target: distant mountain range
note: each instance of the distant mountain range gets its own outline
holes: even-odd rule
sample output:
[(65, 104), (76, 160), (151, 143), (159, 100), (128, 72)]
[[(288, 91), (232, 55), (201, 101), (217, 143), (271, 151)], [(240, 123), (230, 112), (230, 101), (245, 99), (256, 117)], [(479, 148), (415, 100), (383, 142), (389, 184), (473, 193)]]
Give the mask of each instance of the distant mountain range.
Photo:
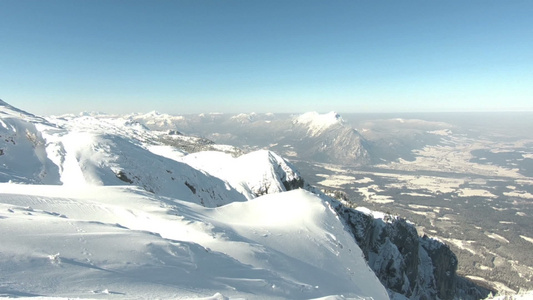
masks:
[(153, 130), (179, 130), (185, 133), (203, 137), (218, 143), (236, 145), (246, 149), (267, 148), (289, 158), (304, 160), (312, 160), (327, 163), (341, 163), (351, 165), (361, 165), (368, 164), (371, 158), (367, 149), (367, 143), (358, 131), (345, 122), (339, 114), (332, 112), (325, 114), (311, 112), (300, 115), (248, 114), (229, 115), (219, 114), (209, 114), (181, 116), (177, 117), (164, 114), (152, 113), (141, 115), (132, 115), (128, 117), (138, 122)]
[[(104, 294), (114, 298), (164, 298), (187, 297), (210, 299), (245, 298), (306, 299), (330, 296), (335, 299), (455, 299), (480, 299), (490, 292), (456, 276), (457, 259), (451, 250), (439, 240), (419, 236), (414, 226), (403, 219), (361, 208), (354, 209), (344, 202), (331, 198), (307, 183), (291, 163), (274, 152), (266, 150), (250, 151), (250, 141), (272, 139), (271, 147), (294, 158), (364, 164), (371, 160), (365, 139), (336, 113), (322, 115), (315, 113), (279, 118), (273, 115), (201, 115), (189, 118), (153, 113), (142, 115), (116, 116), (86, 114), (44, 118), (38, 117), (0, 101), (0, 231), (3, 238), (0, 248), (0, 295), (9, 297), (32, 296), (92, 298)], [(241, 139), (245, 150), (211, 142), (214, 136), (221, 140)], [(212, 135), (186, 135), (200, 122), (205, 124), (202, 130), (217, 127)], [(238, 134), (225, 133), (224, 128), (233, 128)]]

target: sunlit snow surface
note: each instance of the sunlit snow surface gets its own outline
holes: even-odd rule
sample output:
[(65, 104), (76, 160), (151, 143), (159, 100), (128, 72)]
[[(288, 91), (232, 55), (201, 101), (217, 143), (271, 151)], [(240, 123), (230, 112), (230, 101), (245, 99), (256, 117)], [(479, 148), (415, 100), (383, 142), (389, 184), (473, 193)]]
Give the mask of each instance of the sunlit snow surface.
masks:
[(302, 299), (339, 295), (356, 298), (388, 299), (386, 292), (366, 264), (358, 247), (326, 203), (316, 196), (306, 191), (300, 190), (265, 196), (246, 202), (233, 203), (219, 208), (206, 208), (199, 205), (154, 195), (133, 187), (89, 186), (85, 187), (43, 186), (1, 183), (0, 188), (0, 232), (2, 239), (0, 246), (0, 296), (43, 296), (97, 298), (165, 298), (208, 297), (218, 293), (231, 298), (279, 298)]
[(294, 121), (295, 123), (304, 124), (308, 126), (309, 128), (308, 132), (313, 136), (317, 135), (329, 127), (335, 124), (342, 122), (342, 118), (335, 112), (331, 112), (324, 114), (320, 114), (316, 112), (309, 112), (301, 115), (297, 117)]
[(17, 109), (0, 100), (0, 297), (15, 297), (104, 299), (175, 299), (192, 298), (215, 299), (307, 299), (327, 297), (334, 299), (388, 299), (386, 291), (367, 265), (360, 249), (326, 201), (305, 190), (285, 191), (282, 181), (299, 179), (298, 174), (280, 157), (268, 151), (255, 152), (235, 159), (228, 155), (212, 152), (190, 155), (159, 143), (159, 132), (153, 132), (132, 120), (87, 114), (43, 119)]

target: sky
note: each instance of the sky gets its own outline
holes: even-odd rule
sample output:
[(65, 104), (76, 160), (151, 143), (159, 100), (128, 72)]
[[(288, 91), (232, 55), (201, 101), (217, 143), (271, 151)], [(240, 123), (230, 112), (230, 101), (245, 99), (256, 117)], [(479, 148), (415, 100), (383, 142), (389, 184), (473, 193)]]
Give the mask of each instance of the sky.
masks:
[(133, 0), (0, 0), (0, 99), (22, 109), (42, 115), (96, 111), (112, 113), (123, 113), (156, 111), (174, 114), (210, 112), (276, 112), (337, 111), (343, 113), (372, 112), (515, 111), (533, 111), (533, 1), (503, 1), (499, 0), (443, 1), (346, 1), (172, 0), (141, 1)]

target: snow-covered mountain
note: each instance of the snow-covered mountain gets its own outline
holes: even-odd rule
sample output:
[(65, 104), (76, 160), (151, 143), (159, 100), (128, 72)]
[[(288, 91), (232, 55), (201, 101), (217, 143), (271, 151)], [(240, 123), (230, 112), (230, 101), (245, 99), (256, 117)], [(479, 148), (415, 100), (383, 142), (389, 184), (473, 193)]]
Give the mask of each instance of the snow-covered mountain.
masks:
[(233, 115), (217, 114), (210, 114), (178, 116), (145, 114), (129, 115), (130, 119), (143, 124), (153, 130), (178, 130), (186, 133), (204, 137), (219, 143), (229, 144), (241, 147), (254, 149), (258, 147), (271, 150), (291, 158), (301, 160), (310, 160), (325, 163), (336, 163), (346, 165), (364, 165), (371, 161), (367, 143), (360, 133), (343, 120), (341, 116), (334, 112), (323, 114), (315, 112), (310, 112), (299, 115), (277, 115), (269, 113), (265, 114), (254, 113)]
[(0, 100), (0, 182), (12, 181), (19, 181), (29, 183), (44, 183), (55, 184), (59, 183), (59, 173), (58, 166), (47, 156), (46, 146), (47, 142), (43, 137), (38, 127), (46, 127), (53, 131), (55, 127), (44, 119), (22, 111)]
[(2, 192), (0, 207), (2, 241), (0, 248), (1, 281), (0, 296), (47, 296), (93, 298), (123, 298), (130, 299), (207, 297), (219, 293), (230, 298), (273, 299), (306, 299), (340, 294), (357, 299), (387, 299), (387, 293), (364, 261), (361, 251), (339, 221), (335, 213), (318, 197), (303, 190), (261, 197), (253, 201), (229, 204), (223, 207), (209, 209), (192, 203), (156, 195), (134, 187), (114, 186), (94, 186), (81, 188), (11, 184), (0, 184)]
[(60, 184), (77, 186), (82, 185), (118, 185), (133, 184), (160, 195), (169, 196), (211, 207), (218, 206), (237, 201), (246, 201), (245, 197), (219, 178), (211, 176), (184, 163), (155, 154), (148, 150), (158, 141), (158, 133), (151, 132), (139, 124), (120, 119), (96, 118), (92, 116), (84, 116), (60, 118), (51, 118), (47, 121), (33, 118), (29, 115), (16, 116), (10, 106), (2, 105), (2, 112), (8, 116), (2, 119), (2, 143), (1, 148), (3, 153), (0, 174), (0, 180), (25, 183)]
[(209, 151), (195, 153), (183, 157), (182, 160), (188, 164), (215, 176), (226, 180), (249, 199), (266, 194), (277, 193), (303, 187), (304, 182), (299, 173), (289, 162), (271, 151), (263, 150), (259, 150), (235, 158), (226, 153)]
[(342, 125), (343, 121), (340, 115), (335, 112), (331, 112), (324, 114), (320, 114), (316, 112), (310, 112), (302, 114), (296, 117), (293, 122), (295, 124), (302, 125), (306, 127), (309, 135), (314, 136), (318, 135), (326, 130), (330, 127), (336, 125)]
[(127, 119), (88, 115), (41, 118), (22, 112), (2, 101), (1, 106), (0, 217), (2, 242), (0, 246), (0, 296), (16, 297), (29, 296), (97, 298), (182, 298), (193, 297), (275, 299), (305, 299), (332, 296), (359, 299), (388, 299), (387, 292), (367, 264), (361, 251), (329, 203), (313, 193), (301, 189), (289, 190), (303, 186), (303, 180), (286, 160), (269, 151), (261, 151), (236, 158), (224, 153), (207, 152), (190, 155), (159, 142), (163, 133), (150, 131), (140, 124)]
[[(320, 162), (353, 165), (362, 165), (367, 164), (370, 160), (370, 156), (367, 149), (366, 142), (359, 132), (344, 122), (342, 118), (339, 114), (332, 112), (325, 114), (319, 114), (315, 112), (310, 112), (298, 116), (293, 119), (294, 126), (292, 130), (296, 135), (288, 140), (281, 140), (283, 144), (288, 143), (295, 145), (295, 149), (298, 149), (298, 158)], [(300, 137), (299, 142), (296, 142), (296, 137)], [(303, 136), (307, 137), (304, 139), (300, 138)]]
[[(326, 297), (333, 299), (451, 299), (479, 299), (481, 294), (479, 287), (459, 280), (455, 274), (456, 258), (443, 243), (418, 235), (413, 225), (396, 218), (386, 220), (368, 211), (349, 208), (308, 185), (290, 162), (271, 151), (263, 150), (240, 155), (233, 147), (209, 144), (208, 151), (188, 153), (187, 149), (204, 150), (205, 140), (180, 134), (175, 131), (157, 131), (131, 117), (84, 114), (73, 116), (39, 118), (0, 101), (0, 235), (0, 297), (28, 297), (32, 296), (98, 298), (195, 298), (306, 299)], [(294, 119), (293, 128), (316, 136), (333, 135), (335, 126), (345, 126), (337, 114), (320, 115), (309, 114)], [(258, 121), (261, 117), (240, 116), (240, 120)], [(152, 113), (155, 119), (168, 120), (168, 116)], [(179, 149), (169, 139), (188, 145)]]

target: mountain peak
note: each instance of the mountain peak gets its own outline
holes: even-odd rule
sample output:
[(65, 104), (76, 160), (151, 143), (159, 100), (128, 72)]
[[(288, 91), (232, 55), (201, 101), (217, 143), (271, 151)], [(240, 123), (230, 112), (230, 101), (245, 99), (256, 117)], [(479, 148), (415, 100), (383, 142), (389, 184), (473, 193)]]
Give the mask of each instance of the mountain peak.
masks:
[(22, 119), (29, 121), (41, 123), (46, 123), (46, 121), (42, 118), (15, 107), (4, 101), (0, 99), (0, 114)]
[(145, 114), (145, 116), (158, 116), (162, 115), (161, 113), (155, 110), (151, 111)]
[(320, 114), (317, 112), (308, 112), (303, 114), (299, 116), (294, 120), (294, 124), (301, 124), (309, 126), (309, 133), (314, 136), (320, 133), (324, 130), (333, 125), (343, 123), (343, 118), (337, 113), (333, 111), (324, 114)]
[(237, 115), (231, 117), (232, 120), (235, 120), (240, 122), (241, 123), (248, 123), (252, 122), (256, 119), (257, 115), (255, 112), (253, 112), (248, 114), (246, 113), (241, 113)]

